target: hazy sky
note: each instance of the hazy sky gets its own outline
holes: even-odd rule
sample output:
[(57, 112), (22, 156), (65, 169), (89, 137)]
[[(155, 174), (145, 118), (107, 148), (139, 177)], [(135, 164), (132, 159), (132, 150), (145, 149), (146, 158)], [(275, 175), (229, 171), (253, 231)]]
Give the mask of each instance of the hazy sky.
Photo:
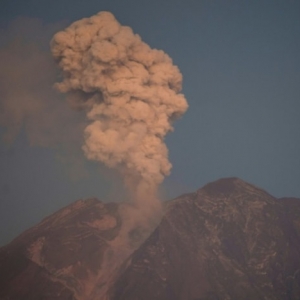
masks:
[[(300, 197), (300, 2), (295, 0), (238, 1), (166, 0), (141, 1), (135, 0), (60, 1), (40, 0), (2, 0), (0, 14), (0, 117), (8, 116), (1, 105), (8, 99), (13, 104), (17, 96), (22, 98), (15, 103), (32, 103), (23, 92), (25, 87), (34, 93), (35, 97), (43, 97), (49, 102), (63, 103), (64, 99), (51, 90), (54, 65), (48, 65), (50, 39), (53, 33), (76, 20), (93, 15), (100, 11), (111, 11), (121, 24), (130, 26), (147, 43), (153, 48), (161, 49), (168, 53), (183, 74), (183, 91), (189, 103), (189, 110), (175, 125), (175, 131), (167, 136), (167, 142), (173, 167), (171, 175), (163, 182), (162, 193), (166, 199), (187, 192), (192, 192), (207, 183), (223, 177), (235, 176), (262, 188), (277, 197), (289, 196)], [(114, 173), (95, 163), (87, 162), (76, 165), (65, 159), (60, 159), (62, 154), (50, 147), (31, 146), (23, 123), (19, 123), (22, 128), (9, 148), (1, 139), (0, 149), (0, 244), (6, 243), (18, 234), (60, 208), (80, 198), (95, 196), (104, 201), (121, 199), (120, 183)], [(59, 130), (71, 123), (73, 116), (66, 115), (64, 123), (52, 122)], [(32, 78), (32, 74), (45, 63), (39, 77), (40, 81)], [(8, 79), (18, 83), (7, 93)], [(40, 121), (48, 125), (51, 134), (51, 126), (44, 119)], [(4, 133), (6, 129), (2, 126), (0, 132)], [(15, 54), (18, 58), (11, 61)], [(14, 42), (21, 39), (23, 43)]]

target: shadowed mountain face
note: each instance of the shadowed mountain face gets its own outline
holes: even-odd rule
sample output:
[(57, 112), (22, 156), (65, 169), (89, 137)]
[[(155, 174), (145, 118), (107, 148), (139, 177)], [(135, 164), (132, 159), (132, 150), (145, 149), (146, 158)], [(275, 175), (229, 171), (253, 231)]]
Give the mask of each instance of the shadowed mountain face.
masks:
[[(132, 254), (122, 267), (110, 290), (110, 300), (181, 300), (266, 299), (295, 300), (300, 298), (300, 199), (288, 198), (276, 199), (262, 190), (235, 178), (227, 178), (211, 183), (194, 193), (184, 195), (166, 203), (164, 215), (159, 225), (146, 241)], [(9, 300), (70, 299), (99, 300), (95, 287), (105, 284), (98, 275), (112, 240), (118, 235), (121, 225), (117, 204), (104, 204), (97, 200), (92, 199), (84, 201), (78, 201), (54, 214), (36, 226), (25, 232), (8, 245), (0, 249), (0, 298)]]
[(118, 278), (112, 292), (112, 300), (129, 300), (150, 299), (162, 300), (263, 299), (300, 299), (300, 199), (282, 199), (278, 200), (261, 190), (238, 179), (230, 178), (208, 184), (195, 193), (182, 196), (168, 203), (164, 217), (155, 231), (132, 256), (124, 273)]
[(80, 200), (50, 216), (36, 226), (26, 231), (5, 247), (0, 248), (0, 299), (19, 300), (24, 299), (28, 300), (79, 299), (84, 299), (97, 285), (99, 271), (103, 262), (104, 254), (110, 247), (109, 242), (117, 236), (120, 228), (120, 219), (117, 212), (118, 206), (113, 203), (105, 205), (96, 199), (89, 199), (84, 201)]

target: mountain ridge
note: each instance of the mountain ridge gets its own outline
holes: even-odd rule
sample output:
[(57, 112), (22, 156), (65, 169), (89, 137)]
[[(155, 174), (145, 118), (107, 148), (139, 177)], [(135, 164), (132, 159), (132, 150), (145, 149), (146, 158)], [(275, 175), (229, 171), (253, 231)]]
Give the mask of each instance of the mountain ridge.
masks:
[[(116, 282), (115, 288), (112, 292), (112, 299), (140, 299), (143, 292), (143, 299), (183, 299), (297, 299), (300, 294), (299, 284), (300, 277), (293, 281), (294, 286), (289, 289), (287, 279), (299, 271), (299, 257), (300, 249), (299, 245), (300, 229), (296, 230), (291, 221), (280, 213), (283, 209), (283, 204), (263, 190), (236, 178), (227, 178), (208, 184), (194, 193), (185, 195), (172, 201), (160, 225), (146, 241), (132, 256), (132, 261)], [(279, 216), (286, 221), (281, 230), (281, 221), (276, 220)], [(280, 255), (274, 254), (281, 251), (286, 255), (285, 261)], [(287, 235), (292, 228), (293, 233), (292, 237)], [(299, 208), (299, 204), (294, 200), (294, 204)], [(293, 222), (299, 220), (294, 215)]]
[[(300, 291), (300, 198), (275, 198), (263, 190), (238, 178), (233, 177), (220, 179), (208, 184), (194, 192), (182, 195), (165, 203), (163, 219), (153, 232), (143, 243), (123, 264), (109, 290), (109, 299), (116, 300), (154, 300), (264, 299), (299, 299)], [(105, 283), (99, 276), (104, 263), (105, 255), (110, 252), (110, 243), (118, 234), (122, 225), (117, 203), (105, 203), (93, 198), (85, 200), (79, 200), (51, 215), (0, 249), (0, 299), (7, 300), (69, 299), (80, 300), (94, 300)]]

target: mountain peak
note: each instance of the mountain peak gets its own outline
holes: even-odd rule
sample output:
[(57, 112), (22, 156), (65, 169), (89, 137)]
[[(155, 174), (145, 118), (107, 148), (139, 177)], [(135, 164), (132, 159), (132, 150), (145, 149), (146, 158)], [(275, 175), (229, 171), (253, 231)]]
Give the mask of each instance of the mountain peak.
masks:
[(237, 178), (225, 178), (206, 185), (196, 193), (186, 194), (168, 203), (166, 209), (166, 213), (158, 227), (142, 246), (133, 255), (130, 265), (117, 281), (112, 292), (112, 300), (136, 300), (140, 299), (149, 300), (190, 300), (199, 299), (203, 300), (216, 299), (259, 299), (294, 300), (299, 299), (300, 289), (300, 276), (295, 277), (300, 271), (300, 229), (297, 214), (284, 207), (288, 203), (281, 202), (262, 190)]
[(222, 178), (215, 181), (207, 184), (200, 189), (200, 190), (204, 191), (209, 194), (214, 194), (219, 193), (228, 195), (233, 192), (236, 186), (236, 183), (237, 181), (244, 182), (238, 178), (234, 177), (229, 177), (231, 178)]
[(229, 195), (235, 192), (248, 192), (252, 191), (253, 192), (257, 191), (255, 192), (261, 191), (259, 192), (267, 193), (266, 192), (259, 188), (239, 178), (235, 177), (231, 177), (227, 178), (222, 178), (215, 181), (207, 184), (200, 189), (199, 188), (198, 193), (205, 193), (211, 196), (231, 196)]
[(0, 299), (21, 300), (55, 299), (86, 300), (104, 299), (100, 291), (102, 287), (111, 286), (107, 300), (166, 300), (255, 299), (294, 300), (299, 299), (300, 289), (300, 226), (299, 222), (300, 210), (300, 199), (276, 199), (264, 191), (238, 178), (223, 178), (206, 185), (196, 192), (184, 195), (166, 203), (164, 216), (155, 230), (146, 240), (126, 261), (120, 269), (116, 268), (116, 277), (107, 278), (107, 273), (103, 272), (103, 265), (110, 266), (105, 259), (111, 254), (111, 245), (119, 233), (122, 225), (118, 203), (104, 203), (94, 198), (77, 201), (53, 214), (34, 227), (26, 231), (7, 246), (0, 248)]

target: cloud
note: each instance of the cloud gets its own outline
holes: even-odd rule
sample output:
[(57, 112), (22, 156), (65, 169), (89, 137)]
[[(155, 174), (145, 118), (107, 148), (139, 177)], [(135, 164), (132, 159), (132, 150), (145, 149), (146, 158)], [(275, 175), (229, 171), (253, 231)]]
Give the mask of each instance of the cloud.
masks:
[(71, 106), (85, 111), (89, 123), (84, 130), (85, 139), (83, 149), (87, 158), (101, 162), (111, 168), (115, 168), (122, 174), (125, 183), (137, 201), (141, 198), (141, 194), (148, 194), (150, 190), (156, 191), (157, 187), (170, 172), (171, 164), (168, 159), (168, 150), (164, 141), (165, 135), (172, 130), (172, 121), (184, 114), (188, 106), (184, 97), (181, 93), (182, 76), (177, 66), (173, 65), (171, 58), (161, 50), (152, 49), (137, 36), (128, 26), (121, 26), (110, 12), (101, 12), (94, 16), (77, 21), (72, 24), (64, 30), (55, 34), (51, 43), (52, 53), (58, 65), (62, 71), (62, 81), (56, 84), (57, 89), (67, 94)]

